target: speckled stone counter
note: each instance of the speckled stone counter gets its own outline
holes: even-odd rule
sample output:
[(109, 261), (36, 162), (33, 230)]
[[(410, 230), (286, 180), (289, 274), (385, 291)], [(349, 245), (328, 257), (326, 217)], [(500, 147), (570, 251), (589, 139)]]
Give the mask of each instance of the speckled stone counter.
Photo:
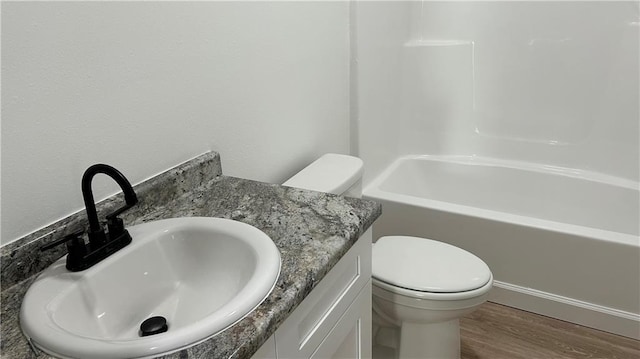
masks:
[[(374, 202), (336, 196), (236, 178), (221, 175), (219, 155), (208, 153), (135, 187), (140, 203), (123, 217), (127, 226), (163, 218), (198, 216), (229, 218), (253, 225), (271, 237), (280, 250), (282, 262), (281, 274), (272, 293), (258, 308), (238, 323), (203, 343), (163, 357), (170, 358), (249, 358), (274, 333), (277, 328), (356, 241), (381, 213), (381, 206)], [(54, 252), (39, 253), (38, 247), (86, 224), (84, 213), (77, 214), (3, 247), (0, 252), (2, 264), (1, 322), (1, 358), (48, 358), (44, 353), (35, 354), (20, 331), (18, 315), (22, 297), (39, 272), (64, 254), (64, 249)], [(98, 212), (105, 213), (119, 205), (121, 198), (117, 197), (99, 203)]]

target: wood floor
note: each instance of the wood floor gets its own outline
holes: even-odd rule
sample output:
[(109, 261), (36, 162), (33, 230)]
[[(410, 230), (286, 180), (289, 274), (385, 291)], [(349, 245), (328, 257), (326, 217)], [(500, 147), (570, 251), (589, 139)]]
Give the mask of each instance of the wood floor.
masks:
[(583, 327), (570, 323), (538, 315), (492, 303), (486, 303), (476, 311), (461, 320), (461, 359), (566, 359), (600, 358), (605, 359), (640, 359), (640, 341), (635, 340)]

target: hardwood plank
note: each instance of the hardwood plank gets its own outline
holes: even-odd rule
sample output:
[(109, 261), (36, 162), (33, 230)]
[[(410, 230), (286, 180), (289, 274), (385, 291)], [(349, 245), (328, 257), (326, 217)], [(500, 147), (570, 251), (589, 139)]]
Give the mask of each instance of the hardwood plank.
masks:
[(521, 358), (534, 359), (538, 358), (571, 359), (604, 358), (609, 359), (640, 359), (640, 341), (623, 337), (543, 316), (497, 304), (488, 302), (473, 313), (461, 319), (461, 359), (517, 359)]

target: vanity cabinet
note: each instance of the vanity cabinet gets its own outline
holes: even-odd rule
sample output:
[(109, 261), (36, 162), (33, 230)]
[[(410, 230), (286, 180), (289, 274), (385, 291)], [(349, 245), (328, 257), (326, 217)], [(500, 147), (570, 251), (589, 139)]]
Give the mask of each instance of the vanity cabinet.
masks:
[(360, 238), (280, 326), (272, 337), (253, 355), (252, 359), (276, 358), (281, 359), (318, 358), (371, 358), (371, 256), (372, 236), (370, 228)]

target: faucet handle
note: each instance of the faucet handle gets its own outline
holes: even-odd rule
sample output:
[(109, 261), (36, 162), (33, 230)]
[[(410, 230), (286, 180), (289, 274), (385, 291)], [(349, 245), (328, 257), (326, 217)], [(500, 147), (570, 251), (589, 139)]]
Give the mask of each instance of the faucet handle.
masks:
[(84, 240), (81, 236), (84, 234), (84, 230), (79, 230), (61, 238), (55, 241), (42, 246), (39, 250), (44, 251), (49, 250), (61, 244), (65, 244), (66, 242), (68, 253), (73, 256), (83, 256), (86, 252), (86, 248)]
[(116, 209), (113, 213), (106, 215), (107, 222), (107, 226), (109, 234), (110, 239), (113, 240), (120, 236), (125, 232), (125, 228), (123, 220), (120, 218), (118, 216), (127, 210), (133, 207), (138, 201), (136, 194), (133, 192), (127, 197), (125, 193), (126, 204), (120, 208)]
[(107, 216), (107, 225), (109, 236), (111, 240), (115, 239), (119, 236), (123, 234), (125, 230), (124, 223), (122, 219), (114, 216), (113, 217)]
[(79, 271), (87, 268), (85, 258), (88, 253), (88, 249), (82, 236), (84, 234), (84, 230), (79, 230), (51, 243), (45, 245), (40, 248), (41, 251), (45, 251), (53, 248), (61, 244), (66, 244), (68, 254), (66, 257), (66, 268), (71, 271)]

